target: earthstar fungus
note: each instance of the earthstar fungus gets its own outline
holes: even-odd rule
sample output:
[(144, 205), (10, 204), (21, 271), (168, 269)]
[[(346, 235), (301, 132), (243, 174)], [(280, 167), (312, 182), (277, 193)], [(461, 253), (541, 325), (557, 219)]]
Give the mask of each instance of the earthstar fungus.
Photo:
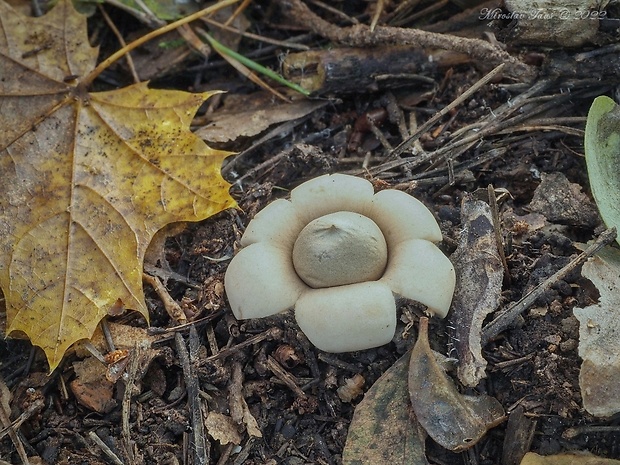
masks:
[(455, 273), (451, 262), (434, 244), (442, 239), (441, 232), (432, 214), (419, 200), (399, 190), (384, 190), (375, 194), (371, 183), (361, 178), (339, 174), (321, 176), (306, 182), (291, 191), (291, 200), (276, 200), (260, 211), (249, 224), (240, 242), (242, 248), (230, 263), (225, 278), (225, 289), (234, 315), (239, 319), (267, 317), (294, 307), (296, 320), (301, 329), (315, 346), (327, 352), (343, 352), (367, 349), (388, 343), (394, 336), (396, 325), (396, 306), (394, 294), (426, 305), (429, 312), (442, 318), (447, 314), (455, 287)]

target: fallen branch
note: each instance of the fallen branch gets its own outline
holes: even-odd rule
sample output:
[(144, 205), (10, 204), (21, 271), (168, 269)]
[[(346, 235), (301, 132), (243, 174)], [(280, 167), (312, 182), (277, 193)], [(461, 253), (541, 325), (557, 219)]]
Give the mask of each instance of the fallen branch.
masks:
[(369, 26), (361, 24), (343, 28), (329, 23), (314, 13), (300, 0), (278, 0), (288, 18), (318, 34), (334, 42), (356, 47), (368, 47), (391, 44), (402, 45), (411, 45), (422, 48), (441, 49), (464, 53), (481, 62), (494, 67), (506, 63), (505, 74), (519, 81), (530, 82), (538, 75), (534, 67), (527, 65), (503, 50), (483, 40), (466, 38), (408, 28), (384, 26), (377, 26), (372, 31)]

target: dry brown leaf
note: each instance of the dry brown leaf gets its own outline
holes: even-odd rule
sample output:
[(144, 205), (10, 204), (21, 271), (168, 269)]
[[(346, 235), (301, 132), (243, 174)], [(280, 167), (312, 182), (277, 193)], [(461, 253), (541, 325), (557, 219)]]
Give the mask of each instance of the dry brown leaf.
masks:
[(603, 458), (592, 454), (588, 452), (581, 452), (577, 451), (577, 452), (559, 454), (547, 456), (543, 456), (530, 452), (526, 454), (520, 464), (521, 465), (620, 465), (620, 461), (616, 460)]
[(233, 141), (240, 137), (249, 137), (260, 133), (272, 125), (302, 118), (326, 104), (326, 102), (320, 101), (303, 100), (290, 103), (284, 103), (280, 101), (274, 101), (272, 95), (266, 92), (261, 92), (250, 95), (236, 96), (231, 95), (226, 97), (223, 109), (210, 116), (210, 122), (205, 126), (197, 130), (196, 134), (207, 141), (216, 142), (224, 142)]
[(93, 357), (88, 357), (83, 360), (72, 363), (76, 376), (69, 384), (70, 388), (78, 402), (89, 409), (101, 413), (106, 413), (112, 410), (118, 404), (113, 398), (114, 383), (106, 379), (106, 366)]
[[(157, 350), (152, 348), (154, 344), (166, 337), (166, 334), (149, 334), (148, 329), (108, 321), (107, 324), (109, 333), (116, 349), (132, 349), (137, 346), (145, 350), (151, 350), (157, 354)], [(104, 354), (108, 351), (108, 345), (101, 327), (97, 327), (90, 340), (93, 346)], [(74, 346), (78, 357), (84, 357), (88, 356), (90, 352), (81, 346), (83, 345), (79, 343)]]
[(242, 398), (242, 403), (243, 415), (242, 419), (248, 433), (251, 437), (262, 438), (263, 435), (256, 419), (252, 414), (244, 398)]
[(418, 423), (412, 410), (407, 387), (407, 373), (410, 354), (409, 352), (402, 357), (376, 381), (356, 408), (348, 433), (346, 444), (343, 453), (343, 465), (380, 464), (427, 465), (424, 442), (426, 435)]
[(412, 405), (417, 419), (432, 439), (444, 448), (457, 452), (470, 448), (478, 442), (488, 430), (502, 422), (504, 418), (504, 412), (500, 403), (494, 398), (487, 395), (472, 396), (460, 394), (455, 385), (438, 363), (430, 347), (428, 337), (428, 318), (421, 318), (418, 339), (412, 351), (409, 372), (409, 389)]
[(592, 415), (607, 417), (620, 412), (620, 345), (617, 338), (620, 333), (620, 297), (617, 292), (620, 287), (620, 250), (609, 247), (604, 249), (596, 256), (591, 258), (583, 265), (582, 274), (594, 284), (600, 293), (599, 303), (583, 308), (575, 308), (573, 312), (580, 322), (579, 337), (579, 354), (583, 361), (580, 370), (579, 381), (584, 407)]
[(549, 222), (572, 225), (580, 227), (596, 227), (601, 221), (595, 204), (582, 189), (581, 185), (569, 181), (564, 174), (557, 172), (551, 173), (541, 173), (541, 182), (535, 191), (532, 200), (528, 206), (529, 210), (544, 215)]
[(221, 445), (225, 445), (230, 443), (238, 445), (242, 440), (241, 434), (237, 431), (237, 425), (230, 416), (211, 411), (205, 420), (205, 427), (208, 434), (214, 439), (220, 442)]
[(7, 302), (7, 333), (22, 332), (45, 351), (52, 370), (57, 366), (67, 348), (77, 340), (90, 337), (99, 321), (118, 300), (148, 317), (142, 291), (142, 262), (149, 240), (161, 227), (175, 221), (198, 221), (235, 204), (219, 171), (226, 153), (212, 150), (188, 130), (197, 108), (211, 95), (148, 89), (145, 83), (110, 92), (88, 93), (86, 87), (98, 53), (88, 43), (85, 18), (75, 12), (69, 0), (61, 0), (47, 15), (37, 18), (24, 18), (5, 3), (0, 3), (0, 168), (0, 282)]
[(490, 206), (485, 202), (465, 196), (461, 206), (463, 229), (457, 250), (452, 256), (457, 278), (456, 291), (453, 300), (450, 318), (455, 328), (455, 345), (459, 361), (458, 376), (461, 382), (468, 386), (476, 386), (482, 378), (487, 377), (485, 372), (487, 364), (481, 353), (481, 339), (482, 325), (487, 315), (496, 310), (499, 305), (504, 271), (498, 250), (498, 245), (495, 237)]

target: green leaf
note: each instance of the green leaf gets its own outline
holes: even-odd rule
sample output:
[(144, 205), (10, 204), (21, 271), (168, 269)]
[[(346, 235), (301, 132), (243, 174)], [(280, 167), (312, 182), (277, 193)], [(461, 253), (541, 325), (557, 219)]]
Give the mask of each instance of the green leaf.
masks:
[[(608, 227), (615, 227), (620, 231), (620, 108), (610, 97), (600, 96), (595, 99), (588, 113), (585, 134), (585, 151), (587, 168), (592, 192), (603, 220)], [(616, 241), (620, 242), (618, 236)]]

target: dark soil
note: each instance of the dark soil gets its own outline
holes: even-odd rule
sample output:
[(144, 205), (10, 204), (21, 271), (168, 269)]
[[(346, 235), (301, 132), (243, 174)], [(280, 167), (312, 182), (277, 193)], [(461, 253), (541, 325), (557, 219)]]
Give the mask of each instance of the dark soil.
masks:
[[(425, 74), (426, 83), (405, 80), (387, 88), (346, 92), (320, 96), (330, 103), (253, 148), (259, 136), (241, 137), (220, 147), (245, 153), (223, 170), (240, 209), (223, 212), (166, 240), (165, 265), (178, 274), (166, 280), (169, 294), (196, 318), (192, 329), (175, 327), (158, 296), (145, 285), (153, 329), (167, 329), (155, 346), (159, 352), (147, 366), (134, 371), (135, 379), (121, 377), (113, 386), (110, 408), (99, 414), (79, 403), (70, 387), (78, 355), (71, 353), (50, 377), (42, 353), (21, 339), (0, 340), (0, 374), (11, 390), (13, 419), (40, 398), (44, 403), (19, 427), (19, 437), (33, 463), (62, 464), (113, 464), (92, 439), (93, 432), (126, 464), (163, 464), (194, 463), (192, 405), (199, 401), (210, 411), (234, 417), (243, 398), (263, 437), (251, 437), (245, 422), (238, 425), (239, 445), (205, 436), (212, 464), (340, 464), (351, 417), (362, 396), (345, 403), (336, 390), (356, 375), (362, 375), (364, 392), (415, 342), (415, 330), (403, 335), (405, 324), (400, 322), (394, 342), (375, 349), (345, 354), (325, 354), (312, 347), (299, 331), (292, 314), (237, 322), (228, 308), (222, 284), (226, 267), (249, 220), (273, 199), (286, 198), (288, 191), (306, 180), (325, 173), (348, 173), (366, 177), (378, 188), (400, 188), (422, 200), (438, 218), (445, 238), (441, 247), (448, 255), (455, 250), (461, 230), (460, 207), (464, 194), (495, 187), (509, 276), (502, 290), (502, 308), (516, 301), (579, 253), (574, 244), (590, 240), (603, 230), (600, 221), (583, 215), (555, 218), (550, 209), (538, 212), (547, 223), (542, 226), (520, 219), (532, 211), (530, 204), (546, 173), (561, 173), (590, 197), (583, 150), (585, 116), (594, 96), (611, 92), (620, 82), (618, 62), (615, 75), (590, 62), (566, 77), (559, 70), (577, 54), (597, 48), (589, 43), (568, 51), (556, 46), (512, 45), (509, 53), (524, 59), (535, 57), (539, 77), (531, 83), (500, 75), (447, 115), (419, 138), (422, 150), (429, 153), (457, 139), (459, 129), (476, 123), (537, 84), (546, 83), (516, 114), (523, 119), (504, 125), (463, 151), (455, 150), (419, 166), (393, 163), (386, 149), (360, 118), (381, 108), (388, 112), (378, 129), (393, 148), (401, 142), (399, 115), (415, 115), (418, 127), (474, 84), (490, 69), (488, 64), (462, 58), (454, 66), (444, 63)], [(486, 379), (474, 390), (495, 396), (509, 414), (518, 407), (537, 423), (530, 450), (544, 455), (584, 449), (603, 457), (620, 459), (620, 426), (617, 418), (595, 419), (583, 409), (579, 387), (578, 322), (571, 309), (592, 304), (599, 294), (577, 269), (544, 293), (519, 321), (484, 347), (483, 354), (489, 363)], [(215, 57), (206, 63), (195, 54), (180, 64), (157, 75), (153, 85), (193, 90), (220, 88), (252, 98), (257, 89)], [(427, 440), (427, 453), (430, 463), (501, 464), (507, 425), (503, 422), (466, 453), (454, 454)], [(279, 13), (278, 3), (254, 2), (247, 12), (252, 32), (282, 40), (307, 31)], [(276, 68), (280, 47), (260, 50), (257, 42), (244, 38), (239, 51)], [(460, 12), (453, 4), (406, 24), (412, 28), (449, 22)], [(434, 349), (449, 353), (450, 317), (445, 321), (432, 321)], [(97, 13), (89, 22), (105, 54), (118, 46)], [(146, 29), (125, 13), (110, 10), (125, 36), (143, 33)], [(368, 24), (370, 18), (363, 2), (336, 2), (334, 6)], [(124, 63), (111, 70), (98, 85), (105, 87), (129, 83)], [(9, 463), (21, 463), (8, 435), (0, 441), (0, 457)], [(308, 35), (303, 43), (316, 50), (330, 45), (318, 35)], [(123, 435), (123, 399), (129, 398), (129, 442)], [(141, 327), (147, 324), (131, 312), (114, 320)], [(398, 310), (417, 319), (421, 314), (419, 307), (405, 301)], [(312, 6), (313, 10), (337, 25), (343, 19)], [(184, 372), (180, 345), (190, 352)], [(580, 199), (567, 199), (590, 211), (594, 208)], [(414, 156), (406, 152), (399, 157), (406, 162)], [(590, 426), (617, 426), (602, 431)], [(127, 384), (134, 389), (126, 396)]]

